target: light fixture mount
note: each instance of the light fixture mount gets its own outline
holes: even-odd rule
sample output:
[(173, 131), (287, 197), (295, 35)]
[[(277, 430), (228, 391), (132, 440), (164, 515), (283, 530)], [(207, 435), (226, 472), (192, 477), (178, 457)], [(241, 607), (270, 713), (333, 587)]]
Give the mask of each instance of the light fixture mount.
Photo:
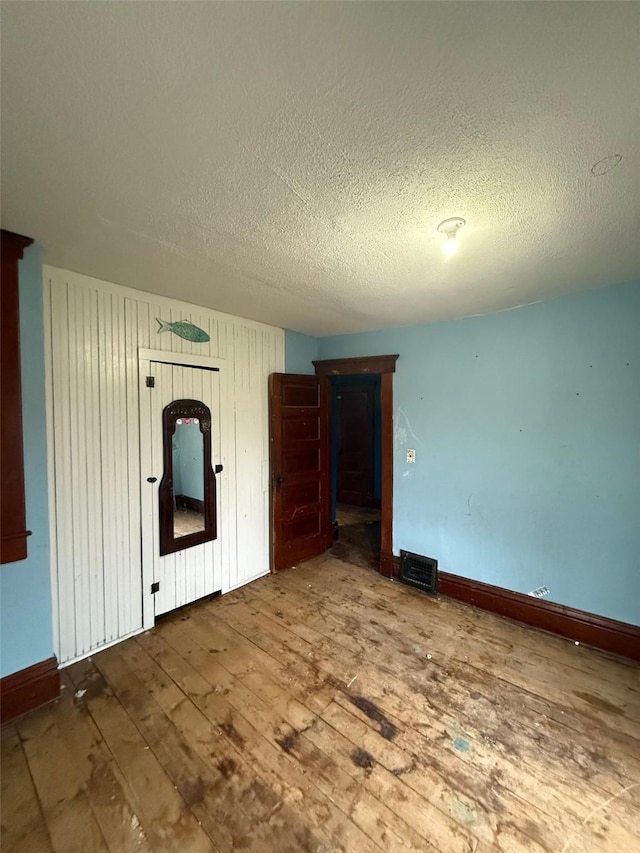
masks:
[(458, 230), (466, 224), (464, 219), (460, 217), (453, 217), (445, 220), (438, 225), (437, 231), (446, 235), (447, 237), (452, 238), (457, 234)]
[(457, 236), (458, 232), (465, 224), (465, 220), (459, 217), (452, 217), (441, 222), (437, 230), (441, 233), (445, 234), (447, 238), (442, 247), (444, 253), (446, 257), (451, 257), (457, 253), (459, 246), (459, 242)]

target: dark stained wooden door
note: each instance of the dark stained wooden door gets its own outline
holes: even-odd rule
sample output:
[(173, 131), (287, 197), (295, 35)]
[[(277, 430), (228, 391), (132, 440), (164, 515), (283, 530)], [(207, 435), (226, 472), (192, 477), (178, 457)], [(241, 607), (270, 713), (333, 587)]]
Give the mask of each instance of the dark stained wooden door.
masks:
[(272, 571), (279, 571), (327, 550), (332, 542), (330, 510), (329, 430), (327, 380), (315, 376), (284, 374), (273, 374), (270, 378), (270, 445), (272, 516)]
[(337, 398), (337, 477), (336, 494), (337, 502), (356, 506), (373, 506), (375, 502), (374, 497), (374, 449), (373, 445), (375, 389), (372, 383), (352, 383), (339, 386)]

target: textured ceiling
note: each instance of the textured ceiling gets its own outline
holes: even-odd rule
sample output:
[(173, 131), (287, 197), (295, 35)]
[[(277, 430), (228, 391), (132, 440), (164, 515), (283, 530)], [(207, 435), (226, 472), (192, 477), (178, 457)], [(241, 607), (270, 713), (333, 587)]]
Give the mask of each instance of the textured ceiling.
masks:
[[(640, 3), (587, 3), (232, 3), (2, 2), (2, 226), (38, 238), (49, 264), (312, 334), (330, 334), (488, 312), (640, 276), (640, 144)], [(459, 255), (445, 261), (436, 227), (441, 220), (455, 215), (466, 218)], [(596, 178), (589, 169), (599, 159), (619, 152), (624, 158), (617, 168)]]

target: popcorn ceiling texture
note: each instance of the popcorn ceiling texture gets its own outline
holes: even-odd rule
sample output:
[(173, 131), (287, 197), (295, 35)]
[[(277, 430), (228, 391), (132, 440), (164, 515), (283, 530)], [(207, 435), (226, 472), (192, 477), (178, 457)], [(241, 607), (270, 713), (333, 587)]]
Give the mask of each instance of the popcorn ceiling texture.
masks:
[[(2, 225), (40, 240), (47, 263), (152, 292), (315, 335), (335, 334), (493, 311), (640, 276), (639, 175), (640, 6), (636, 3), (3, 3)], [(445, 261), (436, 226), (454, 214), (467, 219), (458, 256)], [(600, 158), (617, 152), (625, 158), (615, 170), (595, 178), (589, 169)]]

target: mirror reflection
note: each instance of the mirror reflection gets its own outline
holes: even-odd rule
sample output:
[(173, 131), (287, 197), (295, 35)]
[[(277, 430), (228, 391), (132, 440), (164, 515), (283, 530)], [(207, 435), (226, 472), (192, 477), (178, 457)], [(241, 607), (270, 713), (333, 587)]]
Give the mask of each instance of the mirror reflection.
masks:
[(172, 440), (173, 492), (173, 536), (177, 538), (205, 530), (204, 497), (204, 466), (203, 439), (198, 418), (181, 417), (176, 419), (175, 430)]

